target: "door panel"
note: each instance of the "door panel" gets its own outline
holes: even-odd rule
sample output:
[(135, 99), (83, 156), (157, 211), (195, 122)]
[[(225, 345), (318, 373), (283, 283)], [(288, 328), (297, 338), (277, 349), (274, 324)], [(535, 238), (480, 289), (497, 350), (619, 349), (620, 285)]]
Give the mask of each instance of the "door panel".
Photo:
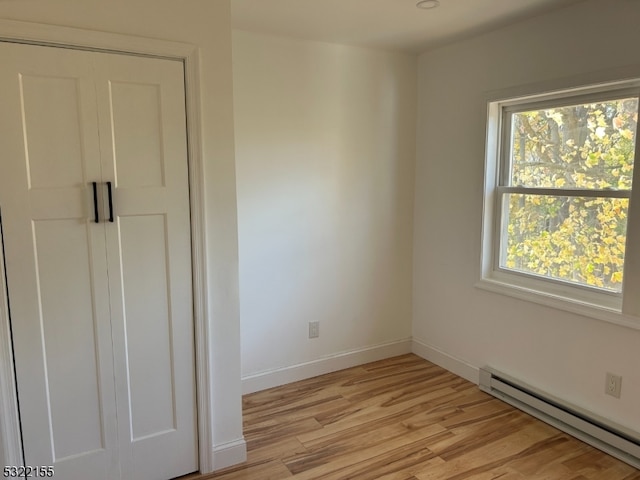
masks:
[[(79, 116), (80, 110), (78, 103), (78, 78), (59, 78), (48, 76), (23, 75), (20, 79), (21, 98), (24, 110), (23, 117), (24, 135), (29, 146), (26, 156), (30, 188), (48, 188), (71, 187), (82, 184), (84, 178), (82, 156), (82, 122)], [(51, 161), (55, 158), (65, 158), (64, 164), (57, 167), (56, 163)]]
[[(121, 217), (119, 221), (122, 261), (122, 275), (129, 389), (129, 403), (131, 407), (131, 439), (135, 442), (176, 429), (176, 415), (174, 397), (174, 381), (172, 367), (174, 354), (171, 339), (171, 315), (168, 289), (170, 282), (166, 254), (166, 220), (164, 215)], [(147, 349), (148, 344), (153, 344), (155, 348)]]
[[(50, 188), (71, 187), (83, 184), (83, 161), (81, 136), (82, 132), (78, 94), (78, 78), (59, 78), (48, 76), (23, 75), (20, 79), (21, 95), (24, 110), (23, 119), (23, 127), (28, 149), (26, 160), (31, 188)], [(51, 159), (62, 158), (66, 160), (62, 165), (58, 166)]]
[(195, 374), (188, 180), (183, 66), (180, 62), (102, 54), (95, 66), (102, 153), (102, 167), (105, 177), (114, 180), (115, 228), (107, 228), (108, 262), (115, 355), (116, 388), (118, 400), (121, 462), (126, 478), (158, 480), (180, 476), (197, 470), (197, 438), (195, 409)]
[(113, 137), (115, 149), (116, 179), (119, 188), (158, 186), (164, 186), (164, 170), (161, 93), (161, 86), (157, 84), (127, 83), (111, 81), (110, 85), (111, 113), (113, 120)]
[(71, 480), (89, 478), (112, 479), (118, 476), (113, 370), (104, 227), (88, 222), (89, 178), (100, 178), (99, 148), (95, 110), (95, 94), (88, 54), (50, 48), (0, 43), (0, 129), (3, 145), (0, 197), (5, 235), (6, 268), (26, 465), (54, 465), (57, 477)]
[[(101, 412), (98, 361), (98, 340), (93, 316), (91, 257), (88, 247), (89, 239), (86, 223), (73, 220), (40, 221), (34, 222), (34, 251), (37, 261), (37, 280), (40, 304), (40, 335), (45, 355), (46, 382), (50, 409), (50, 420), (55, 458), (59, 460), (99, 450), (104, 448), (104, 431)], [(67, 265), (75, 265), (70, 270)]]

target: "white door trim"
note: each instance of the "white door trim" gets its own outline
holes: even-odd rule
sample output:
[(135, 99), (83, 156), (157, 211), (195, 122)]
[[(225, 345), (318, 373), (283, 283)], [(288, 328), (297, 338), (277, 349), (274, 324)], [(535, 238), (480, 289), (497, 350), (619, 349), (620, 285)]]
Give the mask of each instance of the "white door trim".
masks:
[[(187, 131), (191, 224), (194, 316), (199, 454), (199, 465), (201, 473), (208, 473), (214, 470), (212, 429), (214, 413), (211, 408), (210, 354), (206, 267), (203, 167), (199, 77), (200, 79), (199, 50), (197, 46), (184, 43), (72, 28), (0, 19), (0, 41), (6, 41), (68, 47), (79, 49), (174, 59), (184, 63), (187, 119)], [(8, 465), (21, 465), (21, 446), (18, 426), (18, 418), (9, 323), (3, 298), (5, 289), (0, 294), (0, 416), (0, 454)], [(5, 283), (3, 272), (0, 287)], [(0, 271), (4, 267), (0, 262)]]

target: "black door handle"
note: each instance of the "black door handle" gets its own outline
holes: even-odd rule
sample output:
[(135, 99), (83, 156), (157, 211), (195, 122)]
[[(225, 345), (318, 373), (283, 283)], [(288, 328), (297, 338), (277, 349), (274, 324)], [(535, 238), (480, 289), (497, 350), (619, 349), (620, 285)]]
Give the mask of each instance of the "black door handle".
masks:
[(109, 217), (109, 222), (113, 223), (114, 221), (113, 199), (112, 192), (112, 182), (108, 181), (110, 182), (107, 182), (108, 194)]
[(93, 193), (94, 209), (94, 219), (95, 223), (99, 223), (99, 216), (98, 199), (97, 186), (97, 182), (92, 182)]

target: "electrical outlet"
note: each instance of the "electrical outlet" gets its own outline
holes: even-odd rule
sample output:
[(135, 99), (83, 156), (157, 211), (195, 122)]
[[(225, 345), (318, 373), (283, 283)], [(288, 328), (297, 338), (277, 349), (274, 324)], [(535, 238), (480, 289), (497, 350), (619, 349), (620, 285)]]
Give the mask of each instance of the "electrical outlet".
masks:
[(621, 390), (622, 376), (616, 375), (611, 373), (607, 373), (606, 376), (605, 393), (612, 396), (616, 398), (621, 398)]
[(317, 321), (313, 322), (309, 322), (309, 337), (310, 339), (319, 337), (319, 323), (320, 322)]

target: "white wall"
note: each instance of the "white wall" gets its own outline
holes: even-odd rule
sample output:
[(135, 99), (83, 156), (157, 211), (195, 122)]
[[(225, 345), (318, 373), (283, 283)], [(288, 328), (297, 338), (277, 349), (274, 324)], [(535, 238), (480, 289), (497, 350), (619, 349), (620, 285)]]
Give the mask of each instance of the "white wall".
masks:
[[(486, 92), (570, 77), (580, 74), (640, 63), (640, 32), (637, 22), (640, 17), (640, 2), (620, 1), (591, 1), (421, 55), (419, 62), (419, 110), (414, 227), (414, 308), (413, 333), (416, 340), (433, 350), (476, 367), (488, 365), (501, 369), (557, 396), (638, 431), (640, 424), (640, 331), (587, 318), (473, 288), (480, 276), (480, 250), (486, 115)], [(623, 376), (622, 399), (604, 396), (604, 381), (607, 370)]]
[[(244, 378), (404, 339), (403, 352), (409, 348), (411, 313), (413, 176), (415, 153), (416, 89), (416, 57), (351, 47), (275, 37), (234, 30), (233, 37), (234, 86), (240, 266), (242, 369)], [(262, 383), (262, 387), (325, 371), (302, 369)], [(320, 321), (320, 338), (309, 341), (307, 325), (311, 321)]]
[(0, 18), (58, 25), (190, 43), (200, 47), (203, 139), (204, 159), (208, 292), (212, 357), (212, 401), (215, 419), (212, 428), (213, 443), (221, 448), (242, 438), (238, 294), (238, 263), (233, 131), (230, 8), (229, 0), (191, 0), (184, 2), (169, 0), (32, 0), (24, 2), (0, 2)]

